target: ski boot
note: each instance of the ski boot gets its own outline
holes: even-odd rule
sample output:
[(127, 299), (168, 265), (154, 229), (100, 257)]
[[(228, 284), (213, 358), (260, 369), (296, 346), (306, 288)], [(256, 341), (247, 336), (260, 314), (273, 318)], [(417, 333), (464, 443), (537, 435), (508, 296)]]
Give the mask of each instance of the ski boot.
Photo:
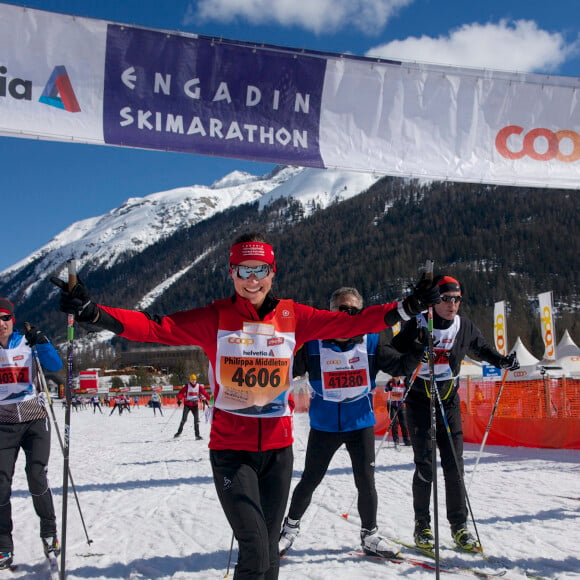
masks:
[(59, 541), (57, 535), (48, 537), (41, 538), (43, 545), (44, 552), (47, 558), (53, 555), (56, 557), (60, 555), (60, 546)]
[(397, 558), (400, 552), (385, 538), (379, 535), (377, 526), (373, 530), (368, 530), (363, 528), (360, 533), (362, 548), (365, 554), (382, 558), (389, 559)]
[(280, 556), (284, 556), (293, 544), (300, 530), (300, 520), (292, 520), (286, 517), (284, 521), (284, 524), (280, 534), (279, 545), (279, 550)]
[(13, 552), (9, 551), (5, 551), (7, 552), (0, 552), (0, 570), (4, 569), (8, 569), (11, 568), (13, 561)]
[(415, 522), (414, 537), (415, 545), (422, 550), (428, 551), (433, 551), (435, 546), (434, 545), (434, 537), (428, 521), (422, 521), (418, 520)]
[(482, 548), (480, 542), (467, 530), (466, 523), (451, 527), (451, 533), (457, 547), (466, 552), (482, 552)]

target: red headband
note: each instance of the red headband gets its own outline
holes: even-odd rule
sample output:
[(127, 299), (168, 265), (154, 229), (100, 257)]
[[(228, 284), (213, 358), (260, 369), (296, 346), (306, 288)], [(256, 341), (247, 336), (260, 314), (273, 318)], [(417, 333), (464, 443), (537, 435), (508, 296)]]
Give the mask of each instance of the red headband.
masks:
[(457, 280), (450, 276), (444, 276), (436, 283), (439, 287), (441, 293), (453, 291), (457, 291), (461, 292), (461, 286)]
[(252, 241), (253, 242), (244, 242), (233, 245), (230, 250), (230, 258), (229, 260), (231, 265), (237, 265), (245, 261), (252, 260), (261, 261), (272, 266), (273, 271), (276, 272), (276, 267), (273, 248), (270, 244)]

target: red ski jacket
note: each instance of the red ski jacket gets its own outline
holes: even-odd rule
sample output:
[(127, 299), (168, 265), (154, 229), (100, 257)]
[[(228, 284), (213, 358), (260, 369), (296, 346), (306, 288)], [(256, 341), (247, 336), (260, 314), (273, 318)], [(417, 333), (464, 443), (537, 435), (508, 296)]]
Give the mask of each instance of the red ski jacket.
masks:
[[(270, 310), (261, 318), (251, 303), (238, 295), (217, 301), (204, 307), (178, 312), (155, 319), (143, 312), (115, 308), (98, 305), (123, 325), (123, 330), (120, 335), (130, 340), (142, 342), (154, 342), (172, 345), (198, 345), (204, 350), (209, 360), (210, 368), (209, 376), (215, 401), (220, 387), (215, 380), (219, 309), (229, 308), (236, 312), (244, 321), (259, 321), (266, 322), (273, 319), (280, 300), (270, 297)], [(293, 443), (291, 416), (262, 418), (238, 415), (214, 407), (210, 435), (209, 448), (215, 450), (230, 450), (263, 451), (287, 447)], [(389, 311), (397, 309), (397, 302), (365, 308), (360, 314), (352, 316), (345, 312), (333, 312), (319, 309), (293, 302), (294, 314), (296, 318), (295, 333), (296, 345), (294, 353), (308, 340), (338, 338), (382, 331), (386, 326), (385, 317)]]
[(188, 393), (188, 389), (191, 383), (188, 383), (181, 388), (177, 395), (178, 399), (183, 401), (184, 405), (190, 407), (194, 407), (198, 406), (198, 400), (200, 399), (209, 402), (210, 398), (208, 394), (203, 387), (198, 383), (192, 384), (193, 387), (198, 387), (198, 392), (196, 400), (187, 400)]

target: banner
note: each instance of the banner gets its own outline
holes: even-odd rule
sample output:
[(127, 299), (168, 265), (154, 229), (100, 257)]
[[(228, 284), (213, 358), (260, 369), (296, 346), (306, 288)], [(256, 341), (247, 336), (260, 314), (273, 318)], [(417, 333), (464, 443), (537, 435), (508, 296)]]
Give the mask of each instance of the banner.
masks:
[(484, 363), (483, 365), (482, 363), (482, 377), (485, 378), (491, 378), (489, 377), (497, 378), (501, 378), (502, 371), (492, 365)]
[(499, 301), (494, 304), (494, 322), (493, 326), (494, 332), (494, 339), (495, 347), (500, 354), (504, 356), (508, 355), (507, 344), (507, 335), (506, 312), (506, 308), (505, 301)]
[(0, 4), (0, 135), (193, 153), (276, 163), (423, 178), (559, 188), (577, 188), (580, 178), (580, 103), (577, 78), (503, 72), (381, 60), (246, 43), (190, 34), (172, 33)]
[(556, 353), (554, 336), (555, 334), (554, 329), (552, 299), (552, 291), (538, 294), (539, 304), (540, 320), (542, 337), (545, 347), (544, 355), (542, 360), (549, 361), (556, 360)]
[(99, 386), (98, 375), (99, 377), (98, 371), (79, 371), (79, 389), (87, 391), (96, 392)]

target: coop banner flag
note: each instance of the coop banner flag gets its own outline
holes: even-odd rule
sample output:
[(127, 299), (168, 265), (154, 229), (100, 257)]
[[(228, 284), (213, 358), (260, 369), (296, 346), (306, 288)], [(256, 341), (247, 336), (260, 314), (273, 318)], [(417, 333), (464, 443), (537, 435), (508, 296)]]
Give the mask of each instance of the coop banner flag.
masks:
[(193, 153), (286, 164), (425, 178), (550, 187), (576, 188), (580, 178), (580, 79), (405, 63), (268, 46), (182, 33), (154, 30), (0, 4), (0, 135)]
[(494, 341), (496, 349), (501, 355), (506, 356), (508, 352), (507, 349), (507, 336), (506, 313), (506, 306), (505, 301), (499, 301), (494, 304), (494, 322), (493, 326), (494, 332)]
[(553, 316), (552, 297), (552, 292), (550, 291), (538, 295), (540, 316), (541, 331), (545, 349), (543, 359), (547, 361), (556, 359)]

